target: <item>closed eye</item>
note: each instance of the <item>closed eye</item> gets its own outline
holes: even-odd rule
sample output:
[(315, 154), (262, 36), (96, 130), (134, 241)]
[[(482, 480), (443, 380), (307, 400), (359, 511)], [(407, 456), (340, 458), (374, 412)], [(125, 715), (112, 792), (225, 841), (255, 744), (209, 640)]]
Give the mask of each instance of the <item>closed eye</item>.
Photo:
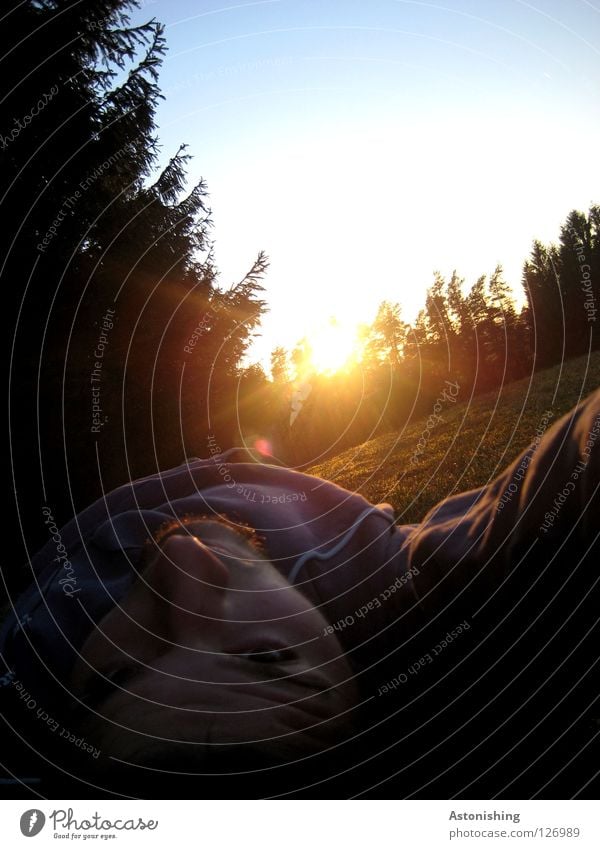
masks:
[[(263, 665), (282, 665), (300, 660), (297, 654), (293, 649), (285, 647), (277, 647), (269, 648), (261, 647), (251, 651), (230, 653), (235, 656), (240, 657), (251, 662)], [(318, 692), (331, 690), (331, 682), (317, 674), (306, 673), (302, 670), (300, 673), (294, 672), (285, 675), (285, 680), (296, 685)]]

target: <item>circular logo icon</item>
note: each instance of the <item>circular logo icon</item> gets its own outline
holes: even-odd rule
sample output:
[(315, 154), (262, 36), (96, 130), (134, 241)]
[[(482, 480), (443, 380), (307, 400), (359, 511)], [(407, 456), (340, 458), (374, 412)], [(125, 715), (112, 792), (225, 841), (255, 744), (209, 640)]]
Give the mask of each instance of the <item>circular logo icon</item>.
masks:
[(30, 809), (23, 813), (20, 820), (20, 825), (21, 831), (24, 836), (31, 837), (35, 836), (41, 832), (45, 824), (45, 815), (40, 809)]

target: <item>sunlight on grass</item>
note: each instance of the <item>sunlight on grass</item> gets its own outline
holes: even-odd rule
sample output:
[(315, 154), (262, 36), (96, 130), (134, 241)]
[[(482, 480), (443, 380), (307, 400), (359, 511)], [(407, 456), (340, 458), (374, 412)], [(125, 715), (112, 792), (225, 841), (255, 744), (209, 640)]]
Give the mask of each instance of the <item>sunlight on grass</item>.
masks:
[(600, 353), (596, 352), (589, 357), (580, 357), (480, 396), (444, 409), (441, 422), (434, 428), (424, 450), (413, 463), (415, 448), (424, 431), (427, 417), (409, 423), (403, 430), (387, 434), (348, 450), (325, 462), (310, 468), (309, 472), (361, 494), (371, 502), (390, 502), (398, 514), (398, 521), (407, 523), (419, 521), (432, 506), (448, 495), (484, 485), (495, 477), (532, 441), (544, 412), (550, 409), (553, 423), (600, 385)]

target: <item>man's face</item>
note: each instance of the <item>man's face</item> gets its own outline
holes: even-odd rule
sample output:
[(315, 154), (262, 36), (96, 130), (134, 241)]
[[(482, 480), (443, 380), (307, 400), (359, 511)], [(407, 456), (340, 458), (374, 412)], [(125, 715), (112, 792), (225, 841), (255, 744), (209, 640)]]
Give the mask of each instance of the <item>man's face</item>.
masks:
[(324, 635), (328, 623), (300, 592), (291, 586), (242, 534), (218, 521), (204, 520), (193, 525), (193, 531), (167, 537), (126, 595), (98, 624), (85, 642), (72, 676), (72, 689), (106, 720), (92, 716), (85, 723), (86, 732), (103, 753), (130, 762), (142, 761), (150, 750), (168, 748), (169, 741), (191, 741), (199, 762), (217, 764), (219, 757), (234, 750), (286, 762), (326, 748), (339, 740), (351, 724), (357, 699), (351, 670), (335, 635)]

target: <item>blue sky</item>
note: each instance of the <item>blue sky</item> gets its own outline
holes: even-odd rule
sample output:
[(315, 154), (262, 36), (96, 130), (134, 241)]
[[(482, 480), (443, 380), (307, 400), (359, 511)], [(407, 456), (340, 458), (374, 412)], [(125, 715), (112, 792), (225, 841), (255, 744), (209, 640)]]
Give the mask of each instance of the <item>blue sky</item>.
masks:
[(203, 175), (211, 192), (217, 260), (223, 287), (241, 278), (260, 248), (271, 257), (266, 296), (271, 308), (252, 358), (265, 360), (275, 344), (290, 346), (332, 316), (348, 326), (372, 319), (381, 299), (401, 302), (406, 320), (413, 319), (436, 268), (448, 276), (455, 267), (469, 282), (502, 262), (508, 280), (519, 289), (521, 268), (535, 236), (546, 242), (557, 238), (560, 223), (572, 208), (585, 209), (598, 200), (600, 132), (600, 8), (587, 0), (490, 1), (456, 0), (430, 4), (403, 0), (284, 0), (231, 4), (182, 0), (145, 2), (136, 19), (154, 16), (165, 24), (169, 50), (159, 79), (165, 98), (157, 116), (165, 160), (184, 141), (192, 155), (190, 183)]

